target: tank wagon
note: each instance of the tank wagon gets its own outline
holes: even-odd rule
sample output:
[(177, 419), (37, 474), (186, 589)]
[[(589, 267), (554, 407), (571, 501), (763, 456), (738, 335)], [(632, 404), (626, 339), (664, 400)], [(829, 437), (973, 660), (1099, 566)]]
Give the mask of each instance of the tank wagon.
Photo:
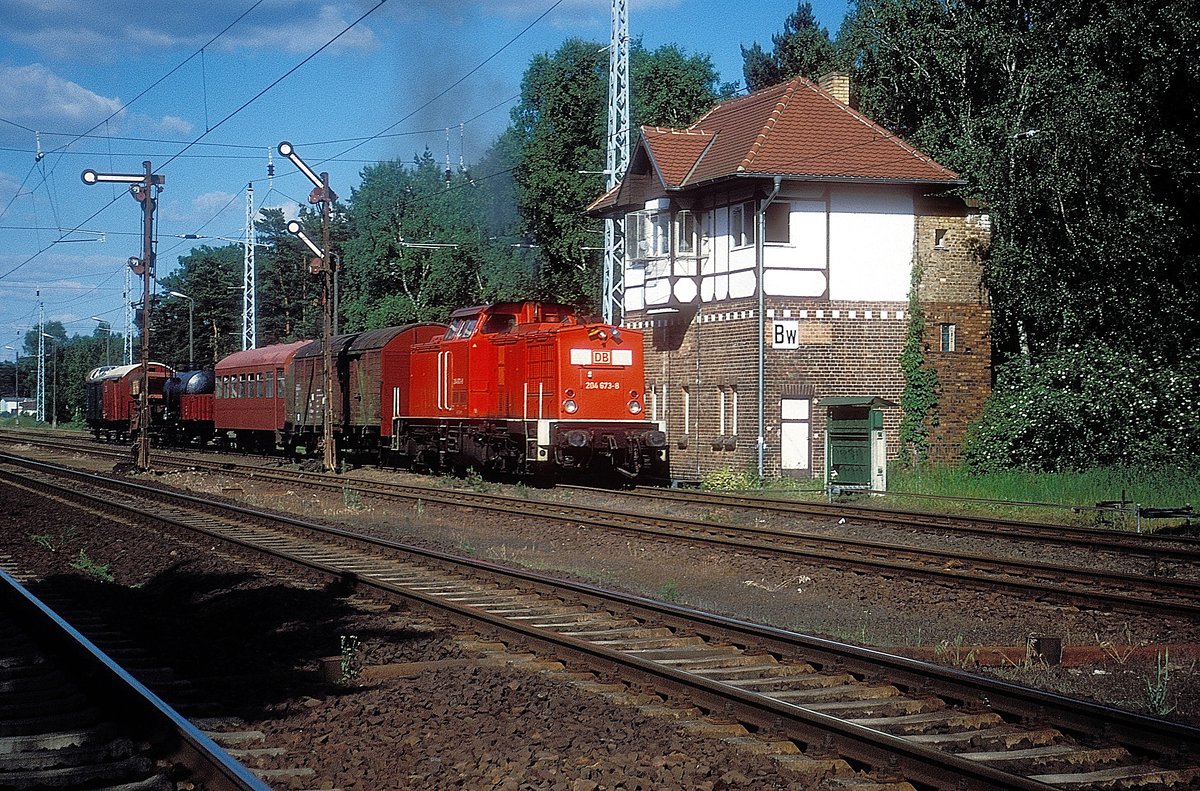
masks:
[(213, 407), (215, 383), (213, 370), (203, 369), (176, 373), (165, 381), (163, 387), (163, 408), (160, 434), (164, 442), (174, 445), (195, 444), (204, 445), (211, 441), (215, 434)]

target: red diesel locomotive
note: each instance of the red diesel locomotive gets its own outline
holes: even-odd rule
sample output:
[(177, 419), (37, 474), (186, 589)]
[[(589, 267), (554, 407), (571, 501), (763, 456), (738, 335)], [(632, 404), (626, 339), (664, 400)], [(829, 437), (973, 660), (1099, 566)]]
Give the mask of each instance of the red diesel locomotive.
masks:
[(527, 301), (456, 310), (444, 335), (432, 342), (412, 347), (410, 415), (394, 417), (391, 449), (421, 468), (472, 467), (514, 474), (619, 474), (629, 479), (665, 481), (668, 477), (667, 438), (661, 427), (645, 418), (642, 334), (599, 323), (585, 323), (567, 306)]

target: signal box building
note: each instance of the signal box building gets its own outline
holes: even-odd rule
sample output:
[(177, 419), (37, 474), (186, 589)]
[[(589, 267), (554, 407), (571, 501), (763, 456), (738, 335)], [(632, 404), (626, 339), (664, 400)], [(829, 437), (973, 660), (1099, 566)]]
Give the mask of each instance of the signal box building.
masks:
[(589, 215), (625, 219), (624, 324), (644, 331), (648, 408), (653, 418), (667, 421), (674, 477), (693, 480), (718, 469), (760, 470), (767, 476), (817, 477), (824, 473), (827, 410), (822, 399), (879, 398), (890, 459), (900, 453), (899, 430), (905, 383), (900, 356), (911, 333), (926, 368), (936, 373), (935, 404), (924, 417), (931, 459), (954, 459), (967, 424), (979, 415), (991, 383), (990, 310), (982, 279), (981, 255), (990, 238), (988, 217), (958, 195), (961, 178), (861, 114), (849, 104), (849, 78), (835, 73), (815, 84), (801, 77), (719, 104), (686, 129), (644, 127), (622, 180), (588, 209)]

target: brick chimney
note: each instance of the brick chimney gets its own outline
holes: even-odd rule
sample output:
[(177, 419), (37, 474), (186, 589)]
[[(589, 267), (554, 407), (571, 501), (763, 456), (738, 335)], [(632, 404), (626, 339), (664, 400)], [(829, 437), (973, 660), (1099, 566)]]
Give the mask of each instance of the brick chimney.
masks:
[(833, 71), (821, 76), (818, 81), (818, 86), (846, 105), (851, 105), (851, 89), (850, 76), (844, 72)]

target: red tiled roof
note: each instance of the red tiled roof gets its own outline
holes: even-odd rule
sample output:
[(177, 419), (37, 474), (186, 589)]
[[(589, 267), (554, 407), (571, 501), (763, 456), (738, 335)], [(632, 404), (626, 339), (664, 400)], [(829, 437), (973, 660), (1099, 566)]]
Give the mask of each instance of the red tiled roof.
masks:
[(779, 175), (798, 178), (847, 179), (912, 182), (955, 182), (959, 175), (941, 165), (802, 77), (797, 78), (717, 105), (687, 130), (643, 129), (643, 140), (667, 187), (681, 188), (736, 175)]
[(643, 139), (646, 143), (652, 161), (665, 185), (669, 188), (677, 188), (682, 185), (699, 159), (715, 138), (714, 132), (693, 129), (681, 130), (643, 126), (641, 130)]

